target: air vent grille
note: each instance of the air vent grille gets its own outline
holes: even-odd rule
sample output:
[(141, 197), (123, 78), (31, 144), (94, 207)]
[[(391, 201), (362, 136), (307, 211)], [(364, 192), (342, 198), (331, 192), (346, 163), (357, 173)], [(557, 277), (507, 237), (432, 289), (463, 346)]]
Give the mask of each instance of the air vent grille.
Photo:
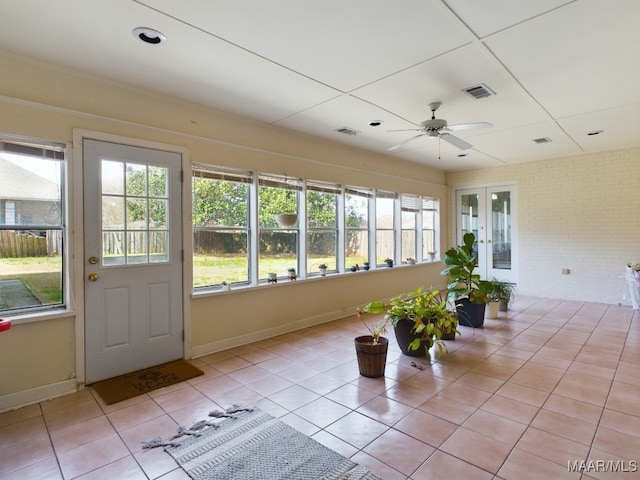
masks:
[(360, 132), (354, 129), (352, 129), (347, 127), (343, 127), (336, 130), (338, 132), (346, 135), (355, 136)]
[(476, 99), (480, 99), (485, 98), (496, 95), (497, 94), (484, 84), (479, 84), (477, 85), (463, 89), (463, 91), (472, 97)]
[(553, 141), (549, 138), (547, 137), (543, 137), (541, 138), (537, 138), (532, 140), (536, 143), (539, 144), (549, 143)]

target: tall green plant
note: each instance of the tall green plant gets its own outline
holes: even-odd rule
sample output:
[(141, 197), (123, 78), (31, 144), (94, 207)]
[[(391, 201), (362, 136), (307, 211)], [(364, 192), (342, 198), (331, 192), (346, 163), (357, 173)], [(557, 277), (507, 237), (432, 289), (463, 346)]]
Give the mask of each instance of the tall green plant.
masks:
[(467, 298), (474, 303), (487, 303), (489, 299), (487, 295), (489, 288), (488, 282), (481, 280), (480, 275), (474, 272), (477, 265), (477, 256), (474, 252), (475, 235), (470, 232), (463, 235), (463, 243), (446, 251), (443, 263), (449, 267), (442, 270), (441, 275), (449, 277), (448, 287), (448, 295), (450, 299), (455, 300), (463, 298)]

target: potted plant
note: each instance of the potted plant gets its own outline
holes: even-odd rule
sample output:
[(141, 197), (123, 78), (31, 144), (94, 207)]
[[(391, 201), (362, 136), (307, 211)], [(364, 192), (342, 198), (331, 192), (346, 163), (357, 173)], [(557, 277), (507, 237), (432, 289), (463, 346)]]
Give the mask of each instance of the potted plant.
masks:
[(384, 261), (385, 264), (386, 262), (387, 267), (393, 267), (394, 262), (393, 259), (389, 258), (386, 258)]
[(319, 268), (320, 274), (321, 276), (325, 276), (326, 274), (327, 268), (328, 268), (326, 264), (322, 263), (324, 264), (320, 264), (318, 268)]
[(359, 336), (354, 339), (359, 369), (359, 371), (362, 376), (374, 378), (384, 376), (388, 349), (388, 338), (381, 336), (386, 333), (387, 329), (390, 324), (390, 320), (386, 316), (380, 319), (371, 327), (364, 319), (365, 310), (357, 309), (357, 316), (362, 320), (370, 335)]
[(438, 290), (425, 290), (420, 286), (417, 290), (394, 297), (387, 305), (380, 301), (371, 302), (363, 310), (369, 313), (385, 313), (385, 318), (389, 319), (393, 325), (398, 344), (403, 354), (411, 356), (428, 355), (431, 347), (436, 343), (440, 354), (446, 351), (446, 346), (441, 340), (454, 338), (457, 332), (457, 319), (455, 314), (447, 309), (447, 303), (446, 298), (442, 298)]
[(447, 298), (455, 303), (459, 324), (476, 328), (483, 325), (486, 305), (489, 300), (488, 293), (490, 289), (490, 282), (481, 280), (480, 275), (474, 273), (477, 263), (477, 257), (474, 252), (475, 235), (470, 232), (464, 235), (462, 245), (455, 246), (446, 251), (443, 261), (447, 267), (440, 273), (449, 277)]
[(491, 281), (491, 292), (490, 294), (491, 300), (498, 302), (499, 306), (499, 311), (508, 311), (509, 304), (513, 301), (515, 294), (515, 284), (510, 282), (502, 281), (493, 278)]

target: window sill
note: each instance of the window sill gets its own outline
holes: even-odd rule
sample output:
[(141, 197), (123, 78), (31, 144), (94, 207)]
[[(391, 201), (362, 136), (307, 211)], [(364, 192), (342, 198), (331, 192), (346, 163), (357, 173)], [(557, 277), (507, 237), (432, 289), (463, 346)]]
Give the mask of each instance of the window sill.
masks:
[(0, 317), (11, 320), (13, 326), (31, 323), (51, 320), (63, 318), (74, 317), (76, 314), (75, 310), (65, 309), (58, 309), (54, 310), (51, 310), (39, 312), (23, 312), (14, 314), (6, 313), (1, 313)]

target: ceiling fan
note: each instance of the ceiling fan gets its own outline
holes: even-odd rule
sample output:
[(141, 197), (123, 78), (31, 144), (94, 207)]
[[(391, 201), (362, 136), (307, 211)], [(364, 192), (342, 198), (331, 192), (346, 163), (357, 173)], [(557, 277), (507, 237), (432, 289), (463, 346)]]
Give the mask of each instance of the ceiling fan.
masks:
[(470, 123), (466, 124), (448, 125), (446, 119), (435, 119), (435, 111), (441, 106), (441, 102), (433, 102), (427, 105), (432, 113), (432, 117), (420, 123), (420, 128), (415, 129), (395, 130), (390, 130), (391, 132), (396, 131), (417, 131), (421, 133), (409, 138), (389, 148), (388, 151), (393, 151), (422, 136), (437, 137), (462, 150), (469, 149), (472, 145), (461, 139), (446, 132), (455, 131), (467, 130), (479, 128), (491, 128), (494, 126), (488, 122)]

